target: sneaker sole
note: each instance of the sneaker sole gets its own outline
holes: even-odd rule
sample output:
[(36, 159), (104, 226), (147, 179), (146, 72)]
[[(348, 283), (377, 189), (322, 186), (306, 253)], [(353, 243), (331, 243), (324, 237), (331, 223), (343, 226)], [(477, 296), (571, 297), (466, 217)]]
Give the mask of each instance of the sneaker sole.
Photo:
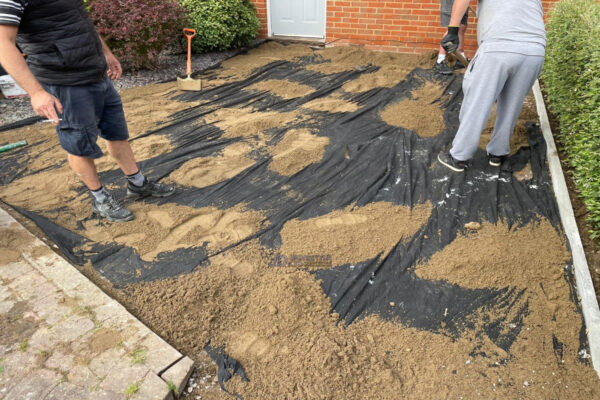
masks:
[(112, 222), (125, 222), (133, 220), (135, 217), (135, 215), (132, 215), (123, 219), (117, 219), (101, 213), (99, 211), (93, 210), (93, 214), (106, 219)]
[(142, 198), (150, 197), (163, 198), (168, 197), (174, 194), (175, 190), (172, 191), (161, 195), (154, 195), (150, 194), (144, 195), (133, 192), (131, 192), (127, 191), (125, 198), (129, 200), (134, 200)]
[(450, 169), (456, 172), (464, 172), (465, 169), (459, 169), (445, 162), (441, 159), (439, 155), (438, 156), (437, 158), (440, 163)]

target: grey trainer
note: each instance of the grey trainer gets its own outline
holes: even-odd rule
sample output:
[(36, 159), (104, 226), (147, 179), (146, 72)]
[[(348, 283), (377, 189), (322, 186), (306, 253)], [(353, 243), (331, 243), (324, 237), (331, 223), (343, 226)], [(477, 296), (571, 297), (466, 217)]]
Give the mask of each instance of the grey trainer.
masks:
[(98, 202), (94, 197), (92, 200), (92, 207), (93, 213), (101, 216), (111, 221), (118, 222), (122, 222), (129, 221), (134, 219), (134, 214), (124, 207), (118, 202), (114, 198), (110, 193), (107, 193), (105, 198), (102, 202)]
[(175, 187), (172, 185), (165, 184), (149, 181), (146, 177), (142, 186), (138, 186), (134, 185), (130, 182), (128, 182), (127, 187), (127, 199), (136, 199), (144, 197), (166, 197), (170, 196), (175, 193)]

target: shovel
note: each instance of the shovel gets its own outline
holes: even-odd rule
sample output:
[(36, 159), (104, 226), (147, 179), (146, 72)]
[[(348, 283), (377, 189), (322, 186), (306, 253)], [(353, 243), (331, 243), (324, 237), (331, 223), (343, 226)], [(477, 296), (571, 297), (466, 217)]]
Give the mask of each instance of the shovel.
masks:
[(183, 79), (178, 76), (177, 82), (179, 90), (192, 91), (200, 91), (202, 88), (202, 82), (198, 78), (198, 80), (191, 78), (192, 69), (191, 56), (191, 42), (192, 38), (196, 36), (196, 32), (194, 29), (186, 28), (183, 31), (184, 35), (188, 40), (188, 47), (187, 70), (187, 78)]

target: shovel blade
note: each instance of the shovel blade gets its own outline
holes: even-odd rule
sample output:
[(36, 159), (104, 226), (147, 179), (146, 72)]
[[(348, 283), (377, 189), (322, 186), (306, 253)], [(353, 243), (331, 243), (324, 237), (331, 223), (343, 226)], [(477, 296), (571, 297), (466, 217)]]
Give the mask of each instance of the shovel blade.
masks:
[(198, 80), (188, 77), (184, 79), (178, 77), (177, 80), (178, 87), (180, 90), (189, 91), (200, 91), (202, 88), (202, 82), (199, 78)]

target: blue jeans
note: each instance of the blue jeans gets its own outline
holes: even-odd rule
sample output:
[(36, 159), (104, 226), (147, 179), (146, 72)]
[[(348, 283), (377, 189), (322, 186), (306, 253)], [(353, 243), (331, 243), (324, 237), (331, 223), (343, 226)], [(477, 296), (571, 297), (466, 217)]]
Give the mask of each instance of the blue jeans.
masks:
[(97, 143), (98, 136), (110, 141), (128, 140), (129, 136), (121, 99), (108, 77), (103, 81), (87, 85), (73, 86), (51, 85), (43, 84), (44, 89), (59, 99), (63, 106), (62, 120), (57, 127), (57, 131), (60, 143), (63, 149), (73, 155), (95, 159), (100, 158), (103, 154)]

